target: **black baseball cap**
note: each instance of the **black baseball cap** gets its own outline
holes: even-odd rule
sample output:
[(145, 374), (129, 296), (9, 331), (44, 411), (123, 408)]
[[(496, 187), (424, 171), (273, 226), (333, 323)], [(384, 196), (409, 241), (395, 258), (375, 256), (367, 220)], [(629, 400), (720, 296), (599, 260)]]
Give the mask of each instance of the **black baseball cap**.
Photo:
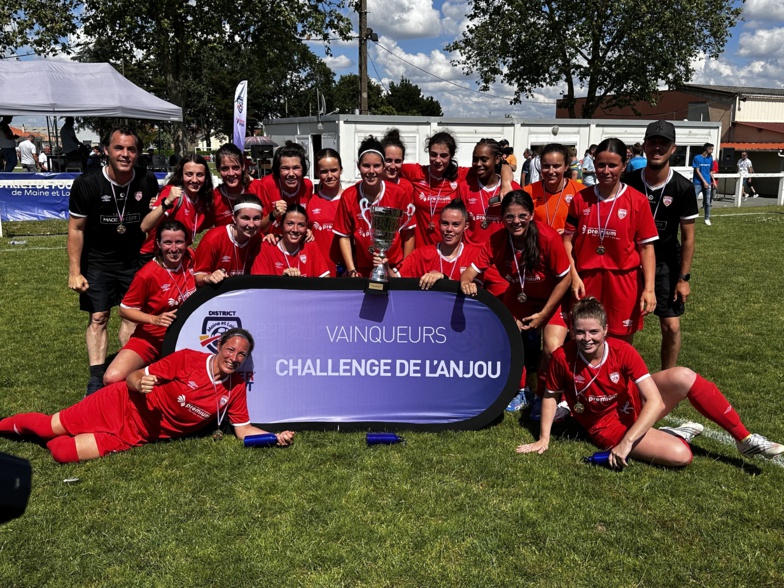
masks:
[(667, 121), (659, 120), (661, 121), (654, 121), (647, 126), (644, 138), (646, 140), (651, 137), (661, 137), (675, 143), (676, 137), (675, 128), (673, 124)]

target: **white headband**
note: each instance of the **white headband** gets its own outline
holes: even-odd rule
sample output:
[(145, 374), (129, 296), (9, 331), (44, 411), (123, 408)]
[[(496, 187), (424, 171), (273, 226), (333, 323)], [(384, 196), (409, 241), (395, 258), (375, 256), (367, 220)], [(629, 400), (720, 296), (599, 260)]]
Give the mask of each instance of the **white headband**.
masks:
[(256, 209), (261, 212), (262, 210), (261, 205), (255, 203), (249, 202), (242, 203), (234, 205), (233, 212), (235, 213), (244, 208)]
[(361, 152), (358, 159), (361, 160), (364, 155), (368, 153), (375, 153), (382, 157), (382, 161), (385, 160), (385, 155), (380, 152), (380, 151), (373, 149), (368, 149), (366, 150)]

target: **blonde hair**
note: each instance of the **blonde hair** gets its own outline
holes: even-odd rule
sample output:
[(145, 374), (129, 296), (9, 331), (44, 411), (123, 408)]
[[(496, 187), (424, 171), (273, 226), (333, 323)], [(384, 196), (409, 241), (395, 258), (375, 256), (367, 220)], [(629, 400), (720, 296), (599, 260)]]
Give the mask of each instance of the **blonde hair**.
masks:
[(598, 321), (604, 329), (607, 325), (607, 314), (601, 302), (596, 297), (588, 296), (578, 301), (572, 308), (571, 312), (572, 326), (579, 320), (586, 319), (594, 319)]

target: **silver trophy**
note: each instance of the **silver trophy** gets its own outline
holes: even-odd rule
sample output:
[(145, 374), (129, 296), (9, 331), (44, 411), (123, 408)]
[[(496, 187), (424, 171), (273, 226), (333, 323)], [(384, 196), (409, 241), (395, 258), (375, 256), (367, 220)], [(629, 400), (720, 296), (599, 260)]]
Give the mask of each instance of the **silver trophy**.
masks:
[[(374, 255), (381, 256), (391, 247), (400, 226), (400, 219), (403, 214), (402, 210), (390, 207), (376, 206), (369, 207), (370, 217), (371, 246), (369, 248), (369, 252)], [(388, 275), (383, 265), (375, 267), (371, 273), (369, 287), (370, 289), (383, 291), (388, 281)]]

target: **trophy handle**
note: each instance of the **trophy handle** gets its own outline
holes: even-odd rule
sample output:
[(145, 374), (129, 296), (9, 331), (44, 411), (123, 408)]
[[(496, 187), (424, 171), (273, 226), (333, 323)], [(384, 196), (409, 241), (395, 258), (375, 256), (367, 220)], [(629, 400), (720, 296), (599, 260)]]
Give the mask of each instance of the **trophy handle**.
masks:
[(405, 211), (406, 218), (398, 230), (399, 232), (405, 229), (411, 222), (415, 214), (416, 208), (413, 203), (409, 203), (406, 208)]
[(370, 209), (369, 202), (367, 198), (362, 198), (359, 203), (360, 212), (360, 216), (364, 219), (368, 226), (368, 229), (372, 229), (372, 224), (370, 216)]

